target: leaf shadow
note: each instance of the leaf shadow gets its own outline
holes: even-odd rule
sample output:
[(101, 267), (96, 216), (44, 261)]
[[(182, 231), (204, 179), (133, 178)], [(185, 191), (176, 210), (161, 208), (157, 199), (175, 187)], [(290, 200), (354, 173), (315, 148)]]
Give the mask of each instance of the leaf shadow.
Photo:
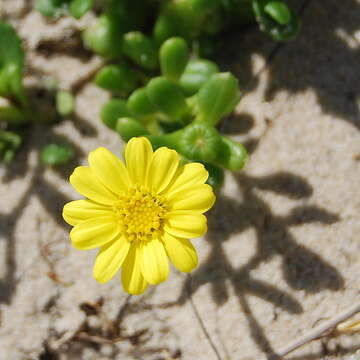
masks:
[(52, 184), (43, 178), (44, 169), (39, 162), (34, 170), (34, 174), (27, 188), (17, 202), (16, 206), (8, 213), (0, 212), (0, 241), (5, 241), (5, 249), (2, 261), (6, 264), (5, 269), (5, 275), (0, 278), (0, 303), (10, 303), (15, 293), (17, 284), (21, 277), (15, 277), (17, 269), (16, 258), (15, 233), (24, 211), (27, 206), (30, 199), (35, 196), (45, 208), (52, 219), (60, 226), (66, 228), (68, 227), (61, 217), (63, 205), (71, 200), (69, 197), (64, 194)]
[[(36, 197), (53, 220), (60, 226), (66, 228), (68, 227), (63, 220), (61, 216), (63, 205), (71, 200), (68, 196), (61, 192), (59, 188), (45, 177), (46, 167), (40, 160), (40, 153), (43, 146), (49, 143), (66, 144), (71, 146), (74, 150), (74, 157), (68, 164), (52, 168), (61, 179), (68, 179), (75, 165), (79, 163), (81, 158), (84, 154), (80, 147), (68, 136), (57, 134), (56, 127), (43, 124), (31, 124), (26, 129), (24, 144), (12, 163), (3, 167), (2, 184), (7, 184), (16, 179), (25, 179), (31, 173), (31, 177), (26, 188), (18, 199), (16, 204), (9, 213), (5, 212), (6, 206), (1, 206), (0, 215), (0, 241), (5, 241), (4, 253), (1, 258), (5, 265), (4, 275), (0, 279), (0, 303), (10, 303), (15, 293), (18, 280), (15, 276), (17, 270), (16, 259), (15, 230), (30, 199)], [(31, 93), (30, 97), (46, 115), (49, 110), (49, 116), (54, 115), (54, 94), (35, 87), (27, 90)], [(72, 120), (76, 127), (83, 137), (91, 137), (97, 135), (95, 127), (83, 119), (74, 115)]]
[[(290, 293), (273, 284), (256, 278), (252, 275), (252, 271), (276, 256), (281, 258), (282, 277), (291, 289), (304, 291), (308, 293), (317, 293), (324, 290), (337, 291), (343, 288), (344, 280), (339, 271), (325, 259), (299, 242), (291, 232), (291, 227), (311, 223), (331, 225), (340, 219), (338, 215), (314, 204), (296, 206), (285, 216), (275, 215), (268, 204), (257, 193), (258, 189), (274, 192), (291, 199), (302, 200), (311, 196), (313, 190), (310, 184), (301, 176), (287, 172), (281, 172), (270, 175), (257, 177), (244, 174), (234, 175), (243, 199), (239, 201), (233, 196), (219, 195), (215, 207), (209, 214), (209, 231), (205, 238), (211, 246), (210, 252), (204, 263), (191, 275), (190, 294), (195, 293), (203, 284), (210, 284), (212, 299), (219, 306), (227, 302), (229, 298), (229, 290), (226, 284), (230, 283), (239, 301), (239, 305), (248, 321), (251, 335), (254, 341), (264, 353), (269, 353), (273, 350), (268, 339), (260, 324), (254, 316), (247, 302), (247, 296), (252, 295), (258, 297), (291, 314), (300, 314), (303, 310), (301, 303)], [(256, 235), (256, 251), (245, 264), (238, 267), (233, 266), (224, 248), (225, 243), (232, 235), (240, 233), (250, 228), (254, 230)], [(184, 286), (178, 300), (182, 304), (188, 299), (189, 292)]]
[[(255, 295), (291, 314), (302, 313), (302, 306), (294, 296), (280, 289), (275, 285), (260, 281), (251, 275), (252, 271), (275, 256), (280, 256), (282, 276), (289, 287), (296, 291), (301, 290), (312, 295), (324, 290), (337, 291), (344, 287), (344, 279), (339, 271), (325, 259), (299, 242), (290, 229), (304, 224), (315, 223), (328, 226), (340, 220), (341, 216), (308, 201), (314, 190), (304, 177), (288, 172), (282, 172), (264, 176), (256, 177), (243, 174), (234, 176), (243, 200), (220, 195), (214, 208), (209, 215), (209, 232), (205, 238), (212, 247), (205, 262), (194, 272), (189, 281), (188, 292), (184, 284), (178, 302), (183, 303), (204, 284), (209, 284), (213, 301), (220, 306), (229, 300), (229, 282), (238, 298), (239, 305), (248, 321), (251, 336), (261, 351), (268, 354), (273, 352), (270, 342), (247, 302), (247, 295)], [(360, 129), (360, 109), (357, 104), (360, 91), (359, 73), (360, 49), (355, 34), (360, 28), (360, 4), (354, 0), (346, 0), (340, 3), (335, 0), (328, 0), (327, 5), (311, 0), (293, 0), (293, 4), (303, 13), (303, 28), (298, 38), (288, 44), (274, 44), (259, 32), (250, 28), (240, 33), (230, 33), (217, 57), (223, 68), (236, 74), (245, 93), (253, 91), (259, 86), (260, 76), (266, 70), (269, 76), (264, 93), (264, 101), (271, 101), (280, 92), (286, 90), (290, 95), (312, 90), (323, 112), (345, 121)], [(237, 268), (232, 265), (224, 250), (224, 243), (234, 234), (242, 232), (250, 228), (256, 233), (256, 253), (245, 264)], [(285, 216), (276, 216), (268, 204), (257, 195), (257, 189), (301, 201)], [(244, 113), (235, 118), (228, 118), (221, 126), (221, 130), (228, 134), (243, 134), (250, 130), (254, 123), (251, 114)], [(261, 138), (249, 137), (244, 143), (250, 153), (255, 152)], [(253, 62), (254, 54), (265, 59), (265, 64), (254, 69)], [(308, 359), (321, 358), (319, 354), (309, 354)], [(235, 123), (241, 120), (244, 114), (245, 124)]]

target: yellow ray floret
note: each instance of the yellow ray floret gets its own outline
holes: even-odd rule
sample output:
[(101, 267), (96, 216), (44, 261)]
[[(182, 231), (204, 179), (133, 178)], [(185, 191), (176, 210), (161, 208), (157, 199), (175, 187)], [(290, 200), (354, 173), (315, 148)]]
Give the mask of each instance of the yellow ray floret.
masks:
[(213, 206), (215, 197), (211, 187), (205, 183), (209, 175), (203, 165), (198, 163), (191, 163), (179, 167), (179, 156), (176, 151), (163, 147), (153, 152), (150, 142), (145, 138), (131, 138), (126, 147), (125, 152), (126, 165), (108, 150), (101, 147), (89, 154), (89, 167), (81, 166), (76, 168), (70, 178), (70, 184), (87, 199), (70, 202), (64, 206), (63, 215), (66, 222), (73, 226), (70, 236), (73, 246), (82, 250), (100, 248), (95, 263), (93, 273), (96, 280), (103, 282), (110, 280), (122, 268), (121, 278), (124, 289), (131, 294), (142, 294), (149, 284), (155, 285), (167, 279), (169, 271), (168, 257), (178, 270), (188, 273), (197, 266), (198, 260), (196, 250), (188, 239), (201, 236), (207, 231), (207, 221), (203, 214)]

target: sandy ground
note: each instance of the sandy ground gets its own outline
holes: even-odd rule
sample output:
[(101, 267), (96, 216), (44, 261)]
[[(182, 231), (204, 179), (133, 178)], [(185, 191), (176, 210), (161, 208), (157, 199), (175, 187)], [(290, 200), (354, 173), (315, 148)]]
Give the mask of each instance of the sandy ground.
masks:
[[(17, 27), (28, 51), (26, 83), (36, 96), (44, 96), (37, 89), (42, 83), (56, 81), (62, 88), (74, 88), (78, 91), (75, 116), (49, 128), (38, 125), (31, 129), (24, 148), (12, 166), (0, 168), (0, 360), (54, 360), (207, 359), (256, 360), (290, 342), (296, 337), (357, 302), (360, 297), (359, 263), (360, 201), (360, 2), (355, 0), (293, 1), (296, 7), (303, 10), (303, 29), (297, 40), (285, 45), (274, 44), (254, 29), (230, 37), (219, 57), (224, 69), (229, 69), (238, 75), (245, 93), (235, 117), (224, 122), (221, 130), (248, 145), (251, 156), (246, 169), (238, 174), (227, 174), (226, 185), (209, 217), (210, 230), (206, 237), (195, 241), (200, 257), (200, 267), (188, 277), (174, 271), (169, 280), (139, 297), (127, 297), (116, 278), (104, 285), (97, 284), (91, 275), (95, 252), (80, 252), (70, 247), (67, 228), (60, 215), (63, 204), (78, 197), (66, 180), (76, 164), (85, 164), (87, 152), (103, 144), (119, 155), (123, 145), (116, 135), (99, 124), (98, 111), (109, 95), (86, 80), (101, 63), (100, 59), (79, 51), (79, 31), (93, 19), (90, 13), (79, 22), (66, 18), (56, 22), (46, 22), (40, 15), (30, 11), (29, 2), (22, 0), (2, 0), (3, 15)], [(291, 360), (360, 360), (360, 335), (319, 339), (285, 358)], [(71, 164), (57, 171), (42, 167), (38, 160), (39, 147), (50, 140), (65, 140), (76, 145), (77, 156)], [(54, 47), (60, 42), (71, 44), (61, 49)]]

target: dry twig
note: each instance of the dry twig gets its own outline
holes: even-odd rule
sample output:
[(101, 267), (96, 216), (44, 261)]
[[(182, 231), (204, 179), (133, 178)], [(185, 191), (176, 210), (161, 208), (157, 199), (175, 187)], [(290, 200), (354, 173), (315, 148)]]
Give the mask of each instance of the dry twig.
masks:
[(307, 333), (290, 344), (284, 347), (275, 353), (271, 354), (266, 357), (267, 360), (279, 360), (283, 357), (302, 346), (312, 341), (322, 337), (330, 334), (334, 331), (339, 334), (339, 329), (337, 329), (337, 326), (351, 317), (360, 312), (360, 303), (346, 310), (334, 318), (311, 330)]

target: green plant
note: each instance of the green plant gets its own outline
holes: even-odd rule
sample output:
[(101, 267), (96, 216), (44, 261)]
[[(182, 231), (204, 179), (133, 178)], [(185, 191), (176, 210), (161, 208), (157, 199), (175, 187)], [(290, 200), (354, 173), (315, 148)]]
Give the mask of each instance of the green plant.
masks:
[(240, 144), (222, 135), (216, 127), (223, 118), (233, 112), (240, 99), (241, 94), (237, 80), (231, 73), (220, 73), (217, 66), (210, 61), (201, 59), (189, 60), (186, 42), (178, 37), (166, 40), (159, 50), (159, 58), (161, 66), (162, 76), (154, 77), (142, 87), (133, 91), (127, 100), (119, 99), (113, 99), (104, 105), (100, 115), (104, 123), (119, 134), (125, 142), (136, 136), (146, 136), (151, 142), (154, 149), (165, 146), (175, 149), (182, 155), (184, 161), (199, 161), (205, 164), (210, 174), (209, 182), (217, 188), (221, 187), (224, 177), (224, 169), (238, 171), (245, 165), (247, 157), (245, 148)]
[[(168, 39), (174, 37), (183, 37), (201, 56), (208, 55), (215, 50), (214, 36), (226, 29), (233, 28), (242, 28), (254, 22), (258, 22), (260, 29), (277, 41), (284, 41), (292, 39), (298, 33), (300, 22), (298, 17), (283, 0), (170, 0), (166, 1), (142, 0), (105, 0), (100, 3), (102, 12), (95, 23), (84, 32), (84, 42), (86, 46), (95, 52), (108, 58), (116, 58), (127, 57), (145, 69), (152, 70), (157, 67), (156, 50)], [(68, 12), (77, 19), (94, 6), (94, 0), (36, 0), (35, 8), (46, 16), (54, 17), (63, 15)]]
[(287, 41), (293, 39), (299, 31), (300, 25), (299, 17), (283, 2), (278, 0), (252, 0), (253, 10), (260, 25), (261, 25), (260, 29), (270, 36), (274, 41)]
[(37, 10), (46, 16), (53, 17), (59, 16), (69, 11), (71, 15), (78, 19), (84, 15), (88, 10), (92, 8), (94, 0), (36, 0), (34, 5), (36, 10)]
[(0, 159), (7, 163), (11, 162), (20, 146), (26, 133), (26, 127), (30, 124), (35, 122), (42, 123), (51, 123), (55, 121), (58, 115), (63, 116), (68, 116), (73, 112), (74, 106), (74, 100), (73, 96), (70, 92), (61, 90), (57, 92), (55, 97), (56, 111), (51, 104), (47, 104), (43, 107), (31, 101), (31, 97), (28, 96), (23, 86), (24, 52), (21, 45), (21, 41), (13, 27), (4, 22), (0, 21), (0, 124), (1, 128), (0, 135)]
[(15, 103), (22, 105), (25, 105), (27, 101), (22, 83), (22, 75), (24, 63), (24, 53), (21, 47), (21, 42), (14, 29), (8, 24), (4, 22), (0, 22), (0, 48), (4, 50), (0, 52), (0, 96), (8, 99)]
[[(203, 162), (209, 169), (211, 181), (221, 186), (223, 179), (223, 168), (238, 172), (244, 165), (247, 157), (245, 148), (240, 144), (220, 134), (216, 126), (234, 110), (240, 99), (241, 95), (237, 79), (231, 73), (221, 73), (215, 63), (205, 58), (216, 50), (216, 36), (226, 29), (245, 26), (257, 21), (261, 30), (277, 41), (288, 41), (298, 33), (300, 23), (296, 14), (282, 0), (169, 0), (165, 1), (143, 0), (104, 0), (100, 6), (100, 14), (93, 24), (83, 32), (83, 38), (85, 47), (106, 58), (108, 62), (96, 75), (94, 80), (97, 85), (109, 91), (115, 96), (101, 108), (100, 117), (104, 124), (118, 133), (125, 142), (135, 136), (148, 136), (154, 148), (166, 146), (176, 149), (183, 157), (185, 161), (194, 160)], [(93, 0), (37, 0), (36, 9), (49, 16), (58, 16), (68, 11), (75, 17), (80, 17), (93, 6)], [(60, 94), (65, 105), (72, 103), (66, 94)], [(67, 106), (62, 106), (59, 112), (68, 113)]]
[(10, 162), (13, 158), (15, 154), (22, 142), (22, 136), (21, 127), (29, 121), (26, 109), (28, 103), (22, 83), (22, 77), (24, 62), (24, 54), (21, 46), (21, 42), (15, 31), (11, 26), (4, 22), (0, 22), (0, 123), (4, 129), (0, 131), (0, 158), (5, 162)]

